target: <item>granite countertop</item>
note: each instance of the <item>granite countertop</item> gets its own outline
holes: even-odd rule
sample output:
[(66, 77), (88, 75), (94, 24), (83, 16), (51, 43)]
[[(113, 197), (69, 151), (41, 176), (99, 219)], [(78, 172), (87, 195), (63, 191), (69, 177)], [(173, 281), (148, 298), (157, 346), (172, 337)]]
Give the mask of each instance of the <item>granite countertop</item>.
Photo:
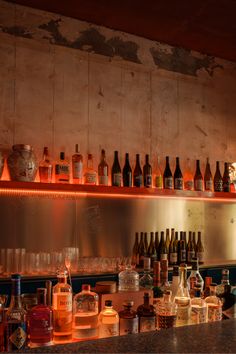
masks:
[(224, 321), (170, 329), (145, 333), (136, 334), (110, 338), (106, 338), (97, 340), (50, 346), (24, 350), (24, 353), (105, 353), (236, 353), (236, 319)]

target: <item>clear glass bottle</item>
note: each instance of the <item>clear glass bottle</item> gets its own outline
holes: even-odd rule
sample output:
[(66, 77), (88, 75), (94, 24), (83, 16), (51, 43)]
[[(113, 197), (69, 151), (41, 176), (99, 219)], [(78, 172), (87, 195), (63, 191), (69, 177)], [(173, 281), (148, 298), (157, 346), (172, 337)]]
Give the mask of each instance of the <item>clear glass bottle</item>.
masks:
[(94, 339), (98, 338), (98, 295), (90, 290), (90, 285), (86, 284), (82, 284), (82, 291), (75, 295), (73, 302), (73, 315), (72, 334), (72, 338), (76, 340), (85, 340)]
[(138, 187), (142, 187), (143, 183), (143, 179), (142, 170), (140, 164), (140, 155), (138, 154), (136, 154), (136, 162), (134, 170), (133, 179), (133, 186)]
[(46, 304), (46, 296), (47, 290), (44, 288), (37, 288), (37, 305), (32, 308), (29, 313), (29, 329), (28, 327), (30, 342), (30, 347), (45, 346), (52, 345), (53, 337), (53, 311), (51, 307)]
[(58, 282), (53, 288), (53, 299), (52, 303), (53, 311), (53, 325), (54, 329), (53, 333), (55, 342), (60, 342), (70, 340), (72, 335), (72, 290), (71, 286), (67, 282), (67, 271), (61, 272), (57, 275)]
[(111, 173), (112, 181), (112, 186), (121, 187), (122, 176), (120, 164), (119, 162), (118, 151), (114, 151), (114, 161), (112, 167)]
[(126, 300), (128, 301), (123, 302), (124, 310), (120, 311), (119, 314), (120, 323), (119, 330), (119, 334), (122, 335), (133, 334), (138, 333), (138, 317), (137, 312), (132, 309), (134, 302), (130, 300)]
[(219, 296), (223, 294), (225, 289), (224, 290), (225, 285), (230, 285), (229, 276), (229, 270), (227, 269), (222, 269), (221, 276), (221, 282), (216, 288), (216, 292), (217, 296)]
[(210, 288), (210, 296), (206, 297), (205, 301), (206, 301), (208, 312), (208, 322), (222, 321), (222, 303), (219, 297), (216, 296), (216, 290), (217, 284), (213, 283), (211, 283)]
[(10, 305), (6, 313), (6, 321), (5, 325), (6, 341), (5, 340), (6, 351), (11, 352), (16, 351), (20, 349), (24, 349), (26, 347), (27, 341), (26, 317), (26, 313), (22, 305), (21, 298), (21, 276), (18, 274), (13, 274), (11, 277), (11, 298)]
[(60, 160), (56, 163), (55, 168), (55, 182), (58, 183), (69, 183), (70, 181), (70, 166), (69, 162), (65, 159), (65, 154), (64, 152), (60, 152)]
[(198, 258), (199, 264), (203, 264), (204, 262), (204, 248), (201, 237), (201, 233), (199, 230), (198, 234), (198, 238), (196, 246), (196, 257)]
[(163, 185), (164, 189), (173, 189), (173, 180), (172, 173), (170, 167), (169, 160), (169, 156), (166, 156), (166, 163), (164, 172), (163, 177)]
[(207, 306), (205, 301), (202, 297), (201, 299), (202, 288), (201, 290), (201, 285), (196, 285), (195, 289), (194, 296), (191, 300), (191, 319), (190, 323), (192, 324), (196, 324), (203, 323), (207, 322)]
[(175, 265), (173, 267), (172, 280), (171, 284), (170, 289), (172, 293), (172, 299), (174, 299), (177, 293), (179, 286), (180, 281), (179, 266)]
[(119, 283), (118, 287), (119, 291), (138, 291), (139, 289), (139, 274), (133, 269), (131, 265), (127, 265), (125, 269), (126, 270), (121, 271), (118, 276), (119, 282)]
[(49, 156), (49, 152), (48, 147), (44, 147), (43, 154), (43, 158), (39, 164), (39, 172), (40, 182), (45, 183), (51, 183), (52, 181), (53, 164), (52, 164)]
[(72, 173), (73, 183), (76, 184), (82, 184), (83, 182), (83, 158), (82, 154), (80, 154), (79, 150), (79, 146), (77, 143), (75, 146), (75, 152), (72, 156)]
[(145, 332), (154, 331), (156, 328), (156, 312), (154, 306), (150, 304), (150, 297), (149, 293), (144, 293), (144, 302), (143, 304), (138, 306), (137, 311), (137, 312), (139, 319), (139, 332)]
[(192, 267), (191, 272), (187, 280), (189, 292), (190, 292), (190, 296), (193, 297), (195, 293), (195, 289), (196, 285), (200, 285), (201, 289), (201, 292), (203, 292), (204, 285), (204, 281), (199, 271), (198, 260), (195, 256), (193, 259), (192, 257)]
[(210, 158), (207, 158), (205, 171), (204, 178), (204, 183), (205, 191), (213, 191), (213, 179), (210, 166), (209, 159)]
[(97, 173), (94, 168), (93, 165), (93, 156), (92, 154), (88, 154), (87, 162), (87, 166), (85, 170), (84, 177), (84, 184), (91, 185), (96, 185), (97, 183)]
[(223, 181), (222, 176), (220, 170), (220, 162), (218, 161), (216, 161), (216, 171), (214, 177), (214, 191), (218, 192), (222, 192), (223, 190)]
[(200, 160), (196, 160), (196, 169), (194, 177), (194, 190), (197, 191), (203, 191), (203, 179), (202, 174), (200, 168)]
[(187, 158), (185, 171), (184, 172), (184, 189), (187, 190), (193, 190), (194, 188), (194, 179), (192, 170), (190, 164), (190, 160), (191, 159)]
[(159, 303), (158, 302), (157, 311), (157, 321), (158, 329), (165, 329), (174, 327), (176, 322), (177, 306), (172, 300), (172, 293), (170, 290), (166, 290), (164, 293), (163, 297)]
[(119, 316), (116, 310), (113, 309), (112, 302), (111, 300), (106, 300), (104, 309), (100, 312), (98, 317), (99, 329), (99, 338), (104, 338), (108, 337), (119, 336)]
[(145, 159), (145, 164), (143, 168), (143, 172), (144, 186), (148, 188), (151, 188), (152, 186), (152, 167), (149, 161), (149, 156), (150, 155), (146, 154)]
[(153, 278), (150, 273), (151, 272), (150, 267), (151, 261), (150, 257), (144, 257), (144, 275), (140, 278), (139, 283), (140, 286), (147, 289), (152, 289), (153, 287)]
[(125, 162), (122, 173), (123, 179), (123, 186), (126, 187), (132, 187), (132, 170), (129, 161), (129, 155), (127, 152), (125, 155)]
[(175, 302), (177, 305), (177, 314), (176, 327), (188, 325), (190, 320), (191, 307), (190, 302), (190, 297), (187, 284), (187, 265), (185, 264), (181, 264), (179, 268), (180, 270), (180, 281), (176, 296), (175, 297)]
[(101, 158), (100, 162), (98, 166), (98, 184), (101, 185), (108, 185), (108, 165), (106, 161), (106, 156), (105, 151), (103, 148), (101, 151)]
[(183, 190), (183, 176), (181, 170), (179, 161), (179, 157), (176, 157), (176, 166), (174, 174), (174, 189), (179, 190)]
[(154, 184), (157, 189), (162, 189), (163, 187), (163, 177), (162, 172), (160, 166), (159, 157), (157, 157), (157, 161), (154, 174)]

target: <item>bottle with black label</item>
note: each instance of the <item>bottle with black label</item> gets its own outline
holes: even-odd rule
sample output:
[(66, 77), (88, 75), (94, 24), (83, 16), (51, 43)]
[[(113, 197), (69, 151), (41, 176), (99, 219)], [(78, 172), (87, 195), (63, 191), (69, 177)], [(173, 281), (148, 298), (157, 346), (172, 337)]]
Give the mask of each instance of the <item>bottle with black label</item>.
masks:
[(170, 265), (177, 265), (178, 261), (178, 252), (177, 245), (175, 237), (175, 233), (174, 229), (171, 229), (171, 241), (169, 247), (169, 261)]
[(230, 183), (231, 185), (229, 170), (229, 165), (226, 161), (224, 164), (223, 184), (223, 191), (226, 192), (230, 192)]
[(148, 153), (145, 157), (145, 164), (143, 168), (143, 172), (144, 186), (148, 188), (151, 188), (152, 186), (152, 169), (151, 165), (149, 161), (149, 156)]
[(138, 187), (142, 187), (143, 182), (143, 178), (142, 171), (140, 164), (140, 155), (138, 154), (136, 154), (136, 161), (133, 177), (133, 186)]
[(163, 176), (163, 179), (164, 189), (173, 189), (173, 180), (172, 173), (170, 167), (169, 160), (169, 156), (166, 156), (166, 164)]
[(181, 190), (183, 190), (183, 176), (181, 170), (179, 161), (179, 157), (176, 157), (176, 166), (174, 174), (174, 189)]
[(213, 191), (213, 180), (210, 166), (209, 159), (208, 157), (207, 159), (205, 171), (204, 178), (204, 183), (205, 191)]
[(192, 264), (192, 260), (195, 256), (195, 252), (194, 245), (192, 239), (192, 233), (193, 232), (189, 231), (189, 237), (187, 247), (187, 264), (190, 265)]
[(216, 171), (214, 177), (214, 191), (218, 192), (222, 192), (223, 190), (223, 181), (220, 170), (220, 165), (219, 161), (216, 161)]
[(129, 155), (127, 152), (125, 155), (125, 164), (123, 170), (123, 186), (126, 187), (131, 187), (132, 185), (132, 170), (130, 166), (129, 159)]
[(134, 305), (134, 301), (128, 300), (123, 302), (123, 304), (124, 310), (120, 311), (119, 314), (120, 323), (119, 330), (119, 334), (122, 335), (133, 334), (138, 333), (138, 326), (139, 324), (137, 312), (132, 309), (133, 305)]
[(122, 179), (121, 169), (118, 156), (118, 151), (114, 151), (114, 161), (112, 167), (111, 173), (112, 181), (112, 186), (121, 187), (121, 183)]
[(203, 191), (203, 179), (202, 174), (200, 168), (200, 160), (196, 160), (196, 169), (194, 177), (194, 187), (195, 191)]

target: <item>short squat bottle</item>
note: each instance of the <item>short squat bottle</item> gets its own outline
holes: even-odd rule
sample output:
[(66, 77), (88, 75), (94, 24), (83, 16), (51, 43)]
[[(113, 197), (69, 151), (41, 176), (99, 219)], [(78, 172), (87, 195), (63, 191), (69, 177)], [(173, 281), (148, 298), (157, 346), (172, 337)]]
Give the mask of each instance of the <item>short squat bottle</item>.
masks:
[(118, 313), (114, 308), (113, 310), (112, 301), (110, 300), (106, 300), (104, 309), (100, 312), (98, 317), (99, 329), (99, 338), (104, 338), (108, 337), (119, 336), (119, 317)]
[(120, 272), (118, 276), (119, 280), (119, 287), (118, 285), (119, 291), (139, 291), (139, 275), (134, 269), (133, 270), (131, 265), (127, 265), (125, 269)]
[(196, 324), (203, 323), (207, 322), (207, 306), (205, 300), (201, 298), (202, 291), (201, 289), (201, 285), (196, 285), (194, 289), (194, 296), (191, 300), (191, 316), (190, 323), (192, 324)]
[(213, 283), (211, 283), (210, 288), (210, 296), (206, 297), (205, 302), (206, 300), (208, 312), (208, 322), (222, 321), (222, 303), (219, 297), (216, 296), (216, 290), (217, 284)]
[(154, 331), (156, 328), (156, 312), (154, 306), (150, 304), (150, 296), (148, 292), (144, 292), (144, 302), (143, 304), (138, 306), (137, 311), (137, 312), (139, 319), (139, 332), (143, 332)]
[(49, 152), (48, 147), (44, 147), (43, 154), (43, 158), (39, 165), (39, 172), (40, 182), (47, 183), (51, 183), (52, 181), (53, 164), (52, 163), (49, 156)]
[(65, 159), (65, 154), (64, 152), (60, 152), (60, 160), (56, 163), (55, 168), (55, 182), (58, 183), (69, 183), (70, 179), (70, 166), (69, 162)]
[(138, 317), (137, 312), (132, 309), (134, 302), (130, 300), (126, 300), (128, 301), (124, 301), (123, 305), (124, 309), (123, 310), (119, 312), (120, 325), (119, 330), (119, 334), (122, 335), (133, 334), (138, 333)]

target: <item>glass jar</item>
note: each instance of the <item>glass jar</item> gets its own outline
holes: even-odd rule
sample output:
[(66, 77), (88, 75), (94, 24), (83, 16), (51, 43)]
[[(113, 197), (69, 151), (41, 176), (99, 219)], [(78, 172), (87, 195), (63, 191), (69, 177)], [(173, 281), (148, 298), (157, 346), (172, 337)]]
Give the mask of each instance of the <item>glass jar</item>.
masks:
[(126, 270), (121, 271), (118, 276), (119, 280), (119, 291), (139, 291), (139, 274), (134, 270), (133, 270), (131, 265), (127, 265), (125, 269)]
[(36, 177), (37, 167), (37, 163), (35, 155), (31, 146), (29, 145), (19, 144), (15, 144), (17, 145), (13, 145), (12, 149), (13, 151), (9, 156), (7, 160), (7, 163), (10, 175), (10, 179), (13, 181), (24, 181), (29, 182), (34, 181), (35, 177)]

